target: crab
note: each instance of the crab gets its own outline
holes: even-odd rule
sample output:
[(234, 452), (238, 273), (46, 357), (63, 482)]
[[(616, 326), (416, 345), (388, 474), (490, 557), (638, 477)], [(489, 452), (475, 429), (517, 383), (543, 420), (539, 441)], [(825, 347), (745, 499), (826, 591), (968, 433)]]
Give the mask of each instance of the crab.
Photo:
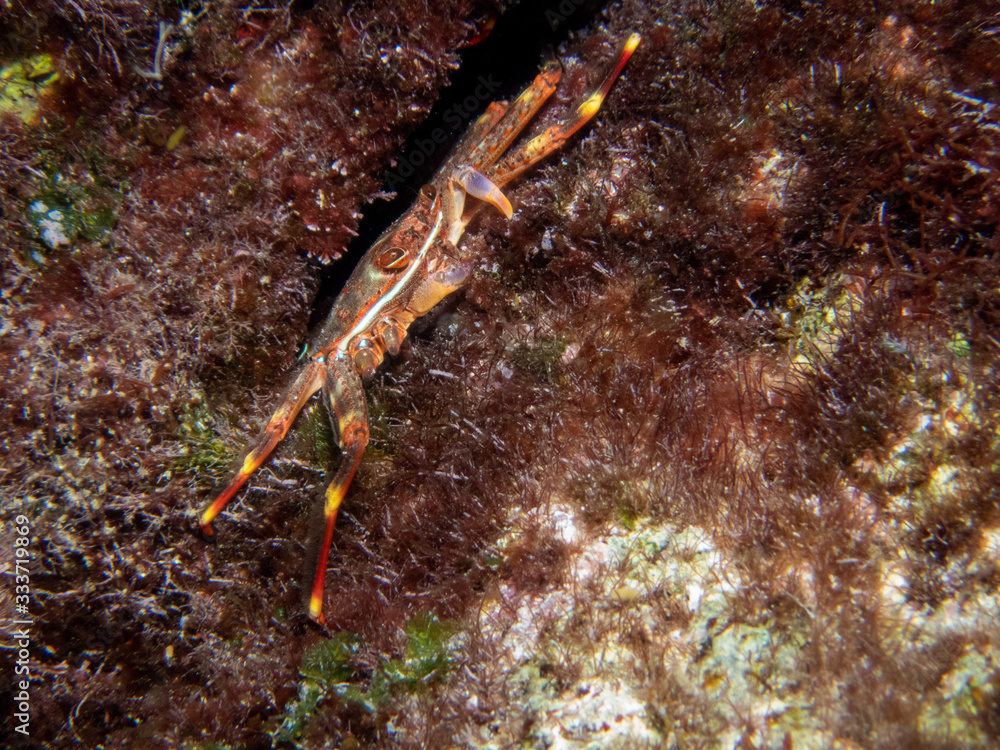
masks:
[[(325, 493), (323, 536), (309, 602), (309, 616), (315, 623), (326, 624), (322, 613), (325, 576), (338, 511), (361, 461), (370, 437), (363, 381), (371, 378), (387, 354), (397, 355), (411, 323), (469, 281), (476, 260), (458, 247), (466, 228), (483, 205), (490, 204), (511, 220), (514, 208), (501, 189), (561, 146), (594, 117), (641, 39), (634, 32), (625, 42), (615, 64), (598, 89), (584, 99), (564, 122), (555, 124), (514, 150), (507, 150), (557, 87), (562, 71), (558, 62), (549, 62), (514, 102), (494, 101), (470, 128), (433, 179), (419, 191), (418, 199), (362, 256), (314, 341), (309, 362), (304, 365), (230, 483), (200, 515), (200, 527), (206, 536), (213, 537), (212, 522), (285, 436), (299, 411), (321, 389), (344, 457)], [(476, 203), (465, 205), (471, 196)]]

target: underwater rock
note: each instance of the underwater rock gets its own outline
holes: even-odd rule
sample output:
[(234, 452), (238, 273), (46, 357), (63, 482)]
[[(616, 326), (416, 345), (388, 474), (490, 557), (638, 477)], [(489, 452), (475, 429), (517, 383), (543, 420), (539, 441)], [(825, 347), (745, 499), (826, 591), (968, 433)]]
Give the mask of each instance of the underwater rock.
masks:
[[(1000, 501), (1000, 289), (996, 3), (721, 3), (521, 4), (466, 2), (295, 3), (275, 9), (235, 0), (173, 7), (121, 1), (38, 2), (3, 6), (4, 70), (42, 53), (54, 60), (29, 116), (0, 113), (2, 368), (0, 516), (5, 550), (26, 537), (31, 556), (31, 741), (51, 747), (856, 747), (987, 748), (1000, 743), (1000, 679), (997, 662)], [(316, 502), (338, 450), (321, 409), (306, 410), (283, 445), (228, 511), (215, 546), (191, 533), (192, 519), (268, 416), (323, 309), (316, 292), (366, 248), (388, 175), (410, 157), (430, 111), (449, 112), (447, 81), (486, 75), (490, 59), (505, 69), (496, 96), (521, 89), (553, 43), (564, 81), (532, 129), (538, 133), (589, 90), (619, 41), (635, 30), (644, 40), (592, 124), (552, 157), (511, 184), (512, 220), (483, 213), (464, 238), (478, 265), (467, 291), (424, 318), (367, 389), (372, 441), (342, 509), (327, 581), (327, 633), (306, 624), (302, 602)], [(15, 589), (0, 586), (5, 643), (14, 642)], [(539, 42), (526, 58), (505, 42), (516, 36)], [(14, 675), (16, 652), (2, 649), (0, 669)], [(420, 186), (396, 187), (405, 205)]]

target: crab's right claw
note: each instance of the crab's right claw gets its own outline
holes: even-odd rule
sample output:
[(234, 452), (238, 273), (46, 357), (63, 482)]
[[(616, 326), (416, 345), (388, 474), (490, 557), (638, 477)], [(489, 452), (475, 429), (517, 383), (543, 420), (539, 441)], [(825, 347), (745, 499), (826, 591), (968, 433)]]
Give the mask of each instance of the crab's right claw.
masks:
[(463, 166), (455, 170), (453, 177), (469, 195), (488, 202), (502, 212), (508, 219), (512, 218), (513, 210), (509, 201), (500, 189), (487, 177), (471, 166)]

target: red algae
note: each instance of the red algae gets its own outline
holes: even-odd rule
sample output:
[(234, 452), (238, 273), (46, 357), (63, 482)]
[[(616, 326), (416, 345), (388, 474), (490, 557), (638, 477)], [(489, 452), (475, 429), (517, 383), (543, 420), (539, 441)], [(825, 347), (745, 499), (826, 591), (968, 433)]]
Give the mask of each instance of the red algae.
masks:
[[(990, 747), (1000, 739), (997, 612), (1000, 563), (998, 211), (996, 3), (694, 3), (543, 9), (530, 19), (556, 42), (565, 84), (534, 128), (543, 128), (593, 84), (618, 41), (636, 30), (644, 40), (592, 126), (511, 186), (512, 222), (484, 212), (464, 241), (482, 260), (467, 293), (431, 314), (368, 390), (373, 440), (343, 507), (327, 581), (328, 634), (307, 625), (300, 602), (311, 564), (304, 543), (335, 445), (320, 411), (305, 413), (210, 546), (191, 532), (193, 515), (267, 416), (304, 342), (325, 259), (340, 265), (362, 215), (459, 64), (458, 49), (496, 18), (496, 39), (519, 11), (488, 3), (293, 4), (278, 10), (233, 2), (161, 7), (80, 1), (15, 3), (3, 9), (5, 63), (46, 49), (60, 75), (34, 122), (2, 120), (3, 300), (3, 543), (12, 550), (16, 516), (31, 519), (31, 741), (47, 746), (466, 747), (591, 742), (605, 746)], [(69, 242), (46, 244), (38, 222), (56, 209)], [(0, 613), (14, 619), (13, 587), (0, 589)], [(159, 61), (160, 20), (171, 25)], [(15, 673), (9, 648), (0, 669)]]

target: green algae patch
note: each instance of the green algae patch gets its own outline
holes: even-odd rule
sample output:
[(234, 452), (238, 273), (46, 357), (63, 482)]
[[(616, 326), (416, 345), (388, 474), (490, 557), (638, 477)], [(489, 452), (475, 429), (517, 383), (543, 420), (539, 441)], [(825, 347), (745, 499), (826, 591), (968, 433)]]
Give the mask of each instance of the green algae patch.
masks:
[(348, 682), (353, 672), (351, 662), (358, 652), (360, 640), (355, 635), (348, 633), (336, 633), (331, 638), (318, 642), (304, 651), (300, 668), (300, 673), (304, 679), (299, 685), (297, 696), (286, 705), (284, 714), (274, 722), (271, 735), (275, 742), (287, 742), (300, 747), (299, 741), (307, 731), (321, 701), (336, 691), (351, 686)]
[(60, 78), (51, 55), (42, 53), (6, 65), (0, 69), (0, 113), (10, 114), (25, 122), (31, 122), (36, 118), (40, 98), (48, 93)]
[(179, 437), (182, 444), (174, 462), (174, 473), (189, 476), (200, 484), (213, 485), (225, 477), (229, 472), (237, 456), (230, 446), (218, 436), (215, 426), (215, 421), (207, 407), (203, 403), (192, 407), (183, 414), (180, 424)]
[(287, 704), (285, 713), (271, 733), (274, 742), (292, 742), (297, 748), (302, 746), (296, 741), (301, 738), (307, 729), (311, 718), (315, 715), (317, 707), (325, 692), (321, 684), (307, 679), (299, 685), (298, 696)]
[(277, 742), (286, 742), (304, 748), (303, 739), (309, 734), (313, 720), (320, 722), (324, 701), (356, 704), (372, 715), (388, 706), (393, 696), (405, 695), (427, 697), (431, 688), (443, 682), (449, 673), (458, 647), (457, 626), (451, 620), (443, 620), (430, 613), (419, 613), (412, 618), (405, 628), (406, 638), (401, 657), (378, 661), (367, 686), (355, 679), (354, 662), (362, 651), (362, 640), (354, 634), (342, 632), (305, 649), (299, 670), (303, 680), (299, 683), (296, 697), (285, 706), (285, 712), (271, 722), (270, 735)]
[(389, 685), (400, 687), (408, 691), (417, 692), (422, 691), (427, 685), (444, 679), (448, 672), (452, 662), (449, 646), (449, 642), (456, 630), (455, 625), (448, 621), (440, 620), (433, 615), (424, 613), (416, 615), (407, 626), (407, 644), (404, 658), (390, 660), (383, 665), (382, 670)]
[(336, 465), (336, 461), (340, 455), (337, 439), (330, 424), (326, 409), (317, 403), (306, 406), (306, 412), (303, 416), (302, 425), (295, 434), (296, 446), (295, 454), (321, 469), (326, 470)]
[(304, 678), (329, 686), (347, 681), (352, 675), (351, 660), (358, 652), (359, 639), (351, 633), (337, 633), (332, 637), (311, 646), (303, 654), (300, 672)]

